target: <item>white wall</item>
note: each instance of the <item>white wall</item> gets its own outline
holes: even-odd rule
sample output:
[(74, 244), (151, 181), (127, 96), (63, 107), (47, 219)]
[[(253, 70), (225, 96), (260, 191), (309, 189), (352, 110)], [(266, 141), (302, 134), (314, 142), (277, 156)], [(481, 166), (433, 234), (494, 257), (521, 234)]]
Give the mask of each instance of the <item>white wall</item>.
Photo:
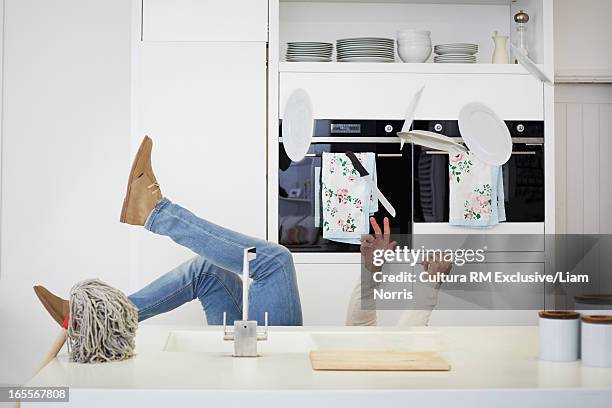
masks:
[(612, 151), (612, 84), (568, 84), (556, 86), (556, 119), (557, 161), (556, 165), (557, 181), (557, 230), (562, 233), (579, 234), (612, 234), (612, 218), (609, 211), (612, 200), (612, 163), (609, 158)]
[(555, 70), (557, 81), (566, 81), (581, 80), (585, 81), (602, 80), (612, 81), (612, 48), (609, 43), (612, 38), (612, 26), (611, 22), (612, 8), (612, 2), (608, 0), (554, 0), (555, 28)]
[[(612, 233), (612, 219), (607, 211), (612, 199), (612, 168), (608, 157), (612, 147), (612, 50), (609, 43), (612, 38), (612, 25), (610, 19), (612, 4), (609, 0), (554, 0), (555, 31), (555, 74), (557, 84), (555, 88), (556, 168), (556, 181), (557, 201), (556, 222), (558, 232), (577, 234)], [(585, 82), (602, 82), (602, 84), (589, 84)]]
[(74, 282), (87, 277), (99, 277), (122, 288), (128, 285), (128, 232), (118, 221), (130, 160), (130, 40), (130, 3), (124, 0), (5, 0), (4, 104), (2, 171), (2, 249), (0, 286), (0, 383), (20, 383), (29, 378), (58, 332), (58, 327), (39, 303), (32, 290), (32, 284), (43, 283), (59, 294), (66, 295)]

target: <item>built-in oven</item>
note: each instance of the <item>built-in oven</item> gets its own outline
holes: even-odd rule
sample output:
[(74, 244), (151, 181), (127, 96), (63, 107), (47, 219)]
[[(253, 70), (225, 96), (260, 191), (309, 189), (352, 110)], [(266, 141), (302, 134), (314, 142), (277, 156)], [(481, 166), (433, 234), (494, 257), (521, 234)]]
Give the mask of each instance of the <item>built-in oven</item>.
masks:
[[(544, 158), (544, 121), (506, 121), (512, 138), (513, 145), (512, 154), (509, 160), (503, 167), (503, 178), (506, 218), (506, 222), (544, 222), (545, 187)], [(414, 222), (428, 223), (449, 221), (449, 154), (415, 145), (413, 158), (414, 172)], [(458, 121), (447, 121), (433, 120), (431, 121), (415, 121), (413, 125), (414, 129), (431, 131), (455, 138), (461, 143)]]
[[(331, 241), (323, 238), (322, 233), (321, 199), (320, 199), (322, 156), (323, 152), (340, 153), (348, 151), (374, 153), (376, 158), (377, 185), (396, 210), (396, 217), (390, 219), (391, 233), (408, 235), (412, 232), (412, 147), (408, 143), (400, 151), (400, 144), (396, 134), (403, 125), (403, 120), (316, 120), (312, 142), (306, 157), (298, 162), (292, 162), (288, 157), (283, 147), (282, 128), (280, 125), (279, 154), (278, 241), (294, 252), (359, 252), (359, 246)], [(376, 216), (381, 219), (390, 214), (380, 205)]]

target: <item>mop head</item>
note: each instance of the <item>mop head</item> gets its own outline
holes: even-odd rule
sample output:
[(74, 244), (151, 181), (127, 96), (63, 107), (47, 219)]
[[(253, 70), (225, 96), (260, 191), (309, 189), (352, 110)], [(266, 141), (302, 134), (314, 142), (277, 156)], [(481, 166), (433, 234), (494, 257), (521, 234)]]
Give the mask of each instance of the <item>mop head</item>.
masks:
[(137, 309), (124, 293), (97, 279), (91, 279), (79, 282), (73, 286), (70, 292), (70, 320), (68, 328), (68, 348), (71, 361), (82, 363), (93, 363), (125, 360), (134, 356), (135, 343), (134, 339), (138, 324)]

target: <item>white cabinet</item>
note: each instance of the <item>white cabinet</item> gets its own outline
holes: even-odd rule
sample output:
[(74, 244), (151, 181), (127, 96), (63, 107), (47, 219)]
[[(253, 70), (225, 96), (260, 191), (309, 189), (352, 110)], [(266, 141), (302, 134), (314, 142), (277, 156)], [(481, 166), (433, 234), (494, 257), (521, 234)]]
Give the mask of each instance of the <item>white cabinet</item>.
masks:
[(142, 41), (177, 41), (258, 42), (267, 41), (268, 1), (264, 0), (142, 0)]
[(370, 72), (329, 73), (323, 72), (312, 73), (282, 72), (280, 76), (280, 107), (284, 107), (288, 97), (297, 88), (303, 88), (311, 96), (315, 118), (338, 119), (402, 119), (413, 96), (422, 85), (426, 86), (415, 114), (417, 119), (456, 119), (462, 107), (467, 103), (477, 101), (488, 105), (499, 115), (506, 120), (542, 120), (544, 116), (543, 105), (543, 87), (541, 83), (529, 75), (501, 74), (490, 75), (458, 74), (422, 74), (395, 72), (390, 73)]
[(265, 140), (266, 136), (265, 71), (265, 43), (222, 44), (183, 43), (179, 44), (143, 43), (139, 49), (137, 73), (133, 79), (135, 86), (135, 115), (134, 144), (146, 133), (155, 141), (154, 165), (164, 193), (207, 219), (254, 236), (265, 237)]
[(347, 310), (353, 289), (360, 279), (360, 264), (295, 264), (302, 307), (304, 325), (345, 325)]
[[(134, 0), (132, 55), (132, 127), (130, 146), (133, 154), (145, 133), (154, 140), (153, 165), (164, 195), (201, 217), (228, 228), (256, 237), (266, 238), (266, 74), (267, 2), (262, 0), (198, 1)], [(155, 235), (135, 231), (132, 243), (133, 287), (140, 287), (194, 254)], [(193, 313), (189, 323), (201, 323), (201, 312)]]

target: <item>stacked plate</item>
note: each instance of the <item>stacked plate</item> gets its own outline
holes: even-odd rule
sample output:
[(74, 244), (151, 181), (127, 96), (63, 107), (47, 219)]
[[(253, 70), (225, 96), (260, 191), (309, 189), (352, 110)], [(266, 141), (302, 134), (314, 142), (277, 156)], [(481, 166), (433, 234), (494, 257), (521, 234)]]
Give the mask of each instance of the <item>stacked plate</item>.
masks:
[(460, 43), (454, 43), (452, 44), (442, 44), (434, 46), (434, 51), (436, 55), (434, 58), (434, 63), (476, 63), (476, 55), (478, 51), (478, 44)]
[(361, 37), (359, 38), (354, 38), (340, 39), (336, 41), (337, 59), (340, 62), (395, 62), (395, 39), (372, 37)]
[(321, 42), (287, 42), (286, 60), (289, 62), (330, 62), (334, 44)]

